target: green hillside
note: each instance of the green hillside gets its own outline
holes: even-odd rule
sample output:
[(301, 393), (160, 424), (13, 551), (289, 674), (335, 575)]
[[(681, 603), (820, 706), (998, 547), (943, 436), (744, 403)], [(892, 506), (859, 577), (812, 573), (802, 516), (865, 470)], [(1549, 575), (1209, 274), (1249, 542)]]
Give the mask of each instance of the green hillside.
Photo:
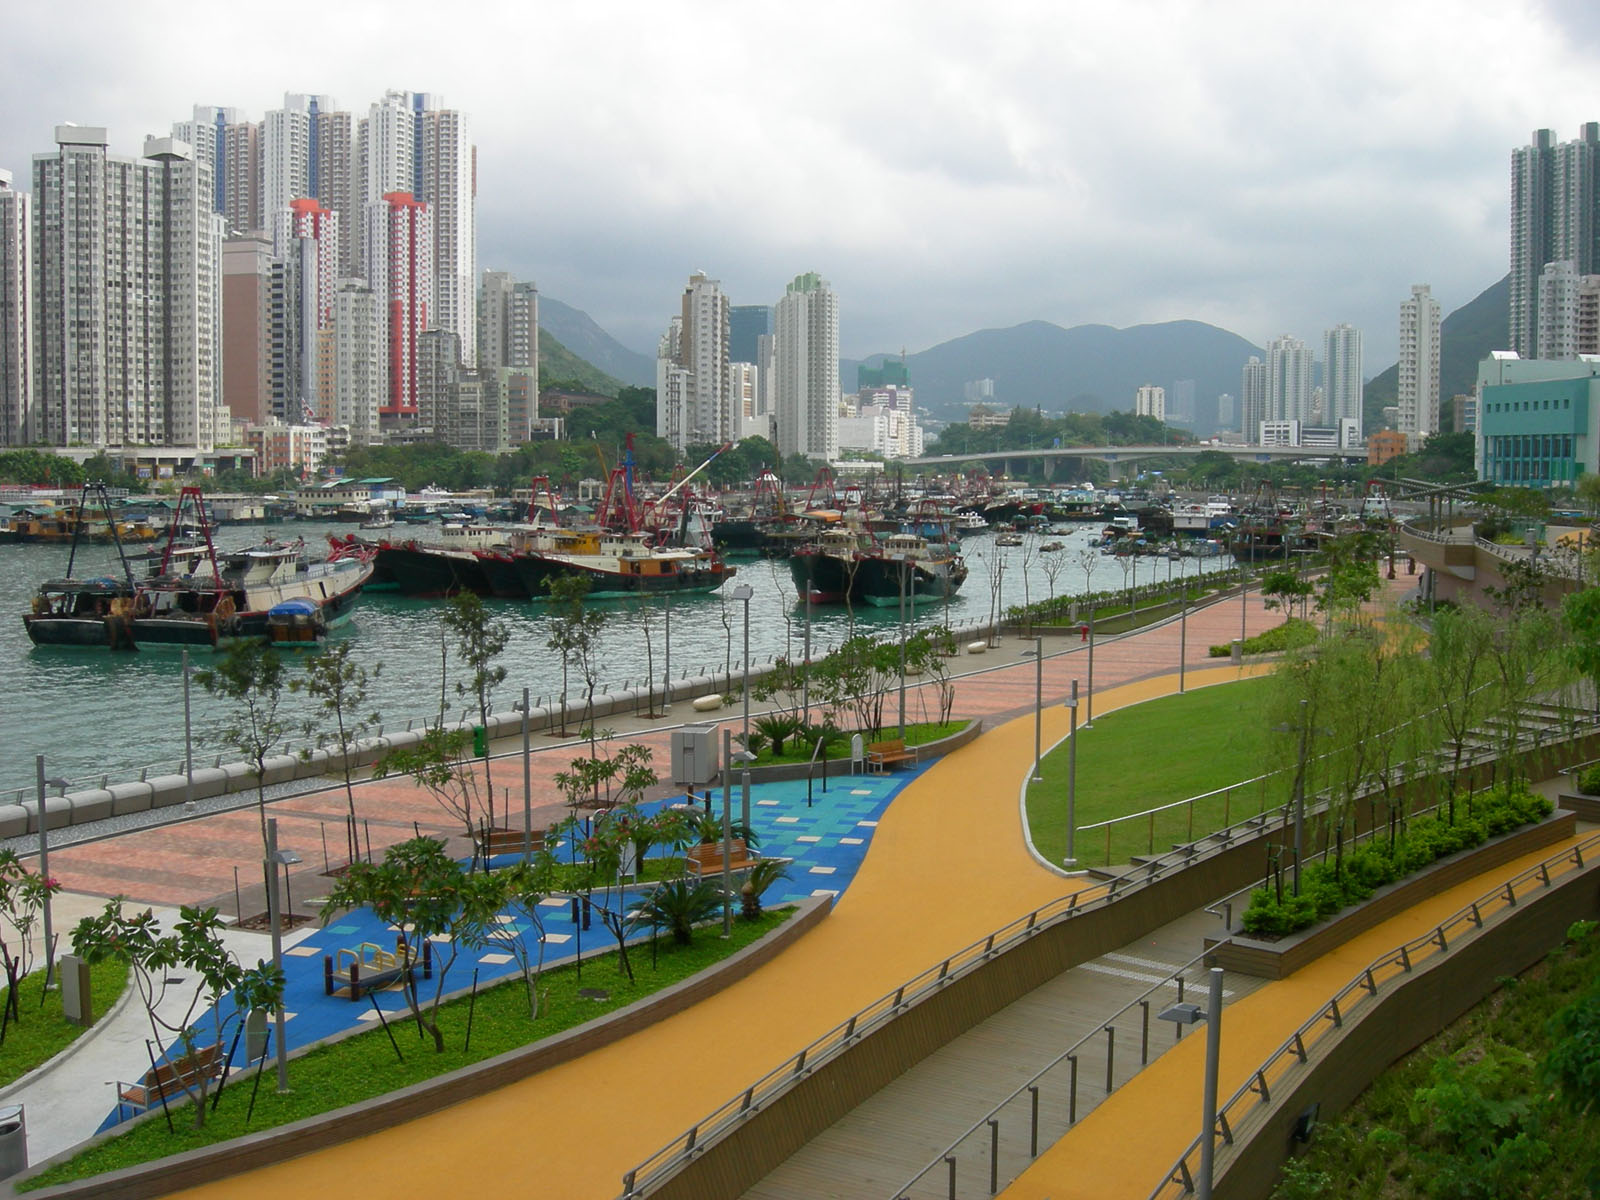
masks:
[(571, 352), (542, 327), (539, 331), (539, 383), (541, 390), (555, 382), (578, 385), (580, 390), (616, 398), (624, 384)]
[[(1464, 306), (1445, 317), (1441, 323), (1441, 398), (1446, 404), (1453, 395), (1471, 392), (1475, 386), (1478, 363), (1493, 351), (1508, 348), (1509, 276), (1505, 276)], [(1398, 382), (1397, 365), (1392, 365), (1368, 382), (1364, 394), (1364, 426), (1369, 432), (1383, 427), (1382, 408), (1396, 403)]]

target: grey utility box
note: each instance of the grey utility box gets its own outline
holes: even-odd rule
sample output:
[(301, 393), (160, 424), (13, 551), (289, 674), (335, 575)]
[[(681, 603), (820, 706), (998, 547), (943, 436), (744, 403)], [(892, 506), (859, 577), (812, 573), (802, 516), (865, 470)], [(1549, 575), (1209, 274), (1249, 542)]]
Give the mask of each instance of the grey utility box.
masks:
[(28, 1164), (24, 1105), (0, 1107), (0, 1179), (7, 1179), (26, 1169)]
[(247, 1015), (245, 1024), (246, 1060), (250, 1064), (258, 1061), (265, 1055), (268, 1045), (268, 1011), (264, 1009), (251, 1009)]
[(60, 957), (57, 966), (64, 1015), (70, 1023), (87, 1028), (94, 1023), (95, 1017), (93, 1010), (89, 963), (80, 956), (68, 954)]
[(673, 731), (671, 749), (672, 782), (687, 787), (711, 785), (717, 778), (719, 767), (715, 725), (690, 725)]

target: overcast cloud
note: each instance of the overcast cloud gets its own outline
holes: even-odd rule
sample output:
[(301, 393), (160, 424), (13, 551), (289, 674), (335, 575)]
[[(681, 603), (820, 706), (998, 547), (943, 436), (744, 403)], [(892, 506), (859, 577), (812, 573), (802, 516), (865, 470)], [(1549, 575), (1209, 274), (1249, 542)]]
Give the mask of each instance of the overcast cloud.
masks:
[(472, 115), (479, 149), (479, 263), (536, 279), (543, 292), (583, 309), (627, 345), (651, 351), (691, 271), (711, 273), (736, 303), (772, 303), (795, 273), (818, 270), (840, 294), (842, 351), (848, 356), (924, 347), (971, 331), (1032, 320), (1126, 325), (1182, 318), (1208, 320), (1259, 343), (1287, 331), (1319, 347), (1323, 329), (1346, 320), (1365, 331), (1369, 374), (1393, 360), (1398, 306), (1413, 283), (1429, 282), (1448, 313), (1506, 272), (1508, 154), (1542, 126), (1567, 140), (1600, 111), (1600, 19), (1586, 0), (1484, 5), (1379, 2), (1330, 5), (901, 0), (776, 5), (729, 0), (557, 3), (334, 3), (244, 17), (245, 7), (91, 1), (67, 10), (15, 3), (0, 26), (0, 160), (25, 188), (31, 154), (51, 149), (52, 126), (66, 120), (109, 127), (114, 152), (130, 153), (199, 103), (239, 106), (255, 120), (287, 91), (327, 93), (358, 112), (389, 87), (435, 92)]

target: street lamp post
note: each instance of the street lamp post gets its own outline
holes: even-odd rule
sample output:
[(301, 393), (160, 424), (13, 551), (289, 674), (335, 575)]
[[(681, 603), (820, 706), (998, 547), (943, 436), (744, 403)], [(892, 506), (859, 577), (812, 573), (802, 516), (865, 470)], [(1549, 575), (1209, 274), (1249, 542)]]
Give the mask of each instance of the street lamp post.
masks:
[(524, 791), (524, 816), (523, 851), (525, 863), (531, 863), (532, 850), (531, 783), (530, 706), (530, 696), (528, 688), (524, 686), (521, 704), (522, 726)]
[(805, 601), (802, 691), (803, 723), (809, 725), (809, 681), (811, 666), (811, 623), (812, 601), (812, 580), (808, 564)]
[(1031, 657), (1035, 659), (1036, 665), (1035, 711), (1035, 755), (1031, 778), (1031, 782), (1039, 782), (1042, 778), (1040, 768), (1042, 753), (1042, 636), (1035, 636), (1035, 648), (1030, 651), (1023, 651), (1021, 656), (1025, 658)]
[(1077, 865), (1075, 854), (1075, 796), (1077, 715), (1078, 701), (1078, 682), (1075, 678), (1071, 684), (1070, 698), (1067, 703), (1069, 712), (1068, 781), (1067, 804), (1067, 841), (1063, 866), (1073, 870)]
[(1085, 693), (1085, 719), (1083, 725), (1084, 729), (1092, 728), (1092, 704), (1094, 671), (1095, 621), (1095, 609), (1091, 601), (1088, 623), (1088, 645), (1087, 678)]
[[(282, 921), (279, 891), (279, 867), (287, 868), (303, 860), (294, 851), (280, 850), (277, 843), (277, 818), (269, 818), (267, 822), (267, 851), (266, 866), (270, 880), (268, 891), (268, 917), (271, 930), (273, 964), (276, 972), (282, 976)], [(288, 1092), (287, 1052), (283, 1003), (281, 999), (275, 1011), (277, 1089), (280, 1094)]]
[(1183, 564), (1180, 562), (1180, 649), (1179, 662), (1180, 694), (1185, 692), (1186, 648), (1187, 592), (1187, 583)]
[(732, 599), (743, 602), (743, 745), (748, 748), (750, 729), (749, 662), (749, 603), (754, 591), (749, 584), (739, 584), (729, 593)]
[[(39, 843), (39, 874), (42, 881), (49, 881), (48, 851), (47, 785), (54, 785), (63, 789), (68, 785), (65, 779), (46, 779), (43, 754), (36, 756), (37, 797), (37, 808)], [(42, 930), (46, 967), (44, 990), (49, 991), (53, 985), (53, 950), (54, 940), (50, 889), (46, 885), (42, 908)]]
[(1213, 1190), (1215, 1143), (1224, 972), (1222, 968), (1212, 967), (1209, 972), (1208, 1006), (1205, 1010), (1190, 1002), (1181, 1002), (1161, 1011), (1158, 1018), (1174, 1022), (1181, 1027), (1203, 1021), (1207, 1026), (1206, 1059), (1202, 1108), (1202, 1128), (1200, 1138), (1201, 1163), (1195, 1184), (1198, 1200), (1211, 1200)]
[(669, 714), (671, 707), (671, 663), (670, 654), (671, 644), (670, 640), (671, 624), (671, 600), (669, 594), (666, 598), (665, 611), (665, 665), (663, 685), (663, 714)]
[(906, 644), (906, 616), (907, 598), (906, 589), (907, 559), (902, 555), (899, 565), (899, 681), (898, 714), (899, 732), (902, 739), (905, 735)]
[(193, 768), (191, 722), (190, 666), (188, 649), (182, 650), (181, 665), (183, 684), (183, 696), (185, 751), (185, 801), (186, 809), (193, 799)]
[(731, 772), (732, 768), (731, 729), (723, 728), (723, 794), (722, 827), (723, 857), (721, 874), (723, 898), (723, 938), (731, 937)]

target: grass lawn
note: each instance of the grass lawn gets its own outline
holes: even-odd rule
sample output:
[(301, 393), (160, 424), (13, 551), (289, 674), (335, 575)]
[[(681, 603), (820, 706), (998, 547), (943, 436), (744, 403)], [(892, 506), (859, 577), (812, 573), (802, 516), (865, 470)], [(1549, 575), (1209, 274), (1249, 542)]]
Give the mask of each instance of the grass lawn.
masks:
[[(45, 972), (41, 967), (19, 981), (20, 1023), (8, 1024), (0, 1050), (0, 1087), (9, 1084), (47, 1061), (89, 1030), (69, 1023), (63, 1015), (59, 989), (45, 994), (43, 1007), (40, 1002)], [(110, 1011), (128, 984), (128, 970), (125, 964), (107, 962), (91, 967), (91, 987), (92, 1005), (97, 1021)], [(8, 988), (0, 986), (0, 1007), (9, 1000)]]
[[(1270, 735), (1257, 715), (1267, 696), (1268, 679), (1255, 679), (1198, 689), (1095, 717), (1093, 729), (1081, 731), (1076, 767), (1076, 821), (1079, 828), (1118, 816), (1138, 812), (1231, 785), (1264, 772)], [(1045, 857), (1058, 864), (1065, 855), (1068, 749), (1064, 744), (1046, 757), (1041, 767), (1042, 781), (1028, 787), (1027, 810), (1034, 843)], [(1152, 837), (1149, 821), (1128, 822), (1113, 831), (1109, 862), (1121, 863), (1150, 852)], [(1152, 842), (1158, 853), (1190, 838), (1188, 811), (1180, 809), (1156, 818)], [(1194, 806), (1193, 837), (1224, 826), (1224, 800), (1221, 796)], [(1107, 863), (1105, 832), (1098, 830), (1077, 835), (1075, 851), (1081, 865)], [(1227, 820), (1233, 823), (1258, 810), (1264, 800), (1261, 787), (1236, 791), (1227, 805)], [(1288, 783), (1265, 791), (1267, 808), (1287, 800)]]
[[(194, 1130), (192, 1107), (173, 1111), (175, 1132), (158, 1116), (18, 1186), (24, 1190), (69, 1182), (285, 1124), (392, 1091), (521, 1047), (615, 1010), (691, 976), (762, 937), (787, 919), (791, 910), (777, 910), (754, 922), (735, 920), (731, 940), (723, 942), (716, 927), (701, 928), (690, 947), (679, 947), (663, 934), (654, 966), (649, 944), (629, 949), (635, 978), (631, 984), (620, 972), (615, 951), (584, 960), (581, 987), (609, 991), (607, 1000), (580, 997), (578, 973), (572, 964), (545, 971), (539, 983), (543, 1001), (537, 1022), (529, 1022), (527, 990), (518, 976), (479, 993), (472, 1017), (471, 1047), (464, 1047), (470, 1003), (464, 998), (442, 1007), (439, 1018), (447, 1049), (437, 1054), (405, 1014), (389, 1023), (405, 1060), (400, 1062), (381, 1026), (293, 1059), (289, 1066), (290, 1094), (277, 1095), (269, 1066), (257, 1096), (254, 1117), (246, 1124), (252, 1078), (244, 1075), (230, 1082), (216, 1111), (207, 1114), (205, 1128)], [(448, 986), (470, 985), (470, 973), (457, 969)]]

